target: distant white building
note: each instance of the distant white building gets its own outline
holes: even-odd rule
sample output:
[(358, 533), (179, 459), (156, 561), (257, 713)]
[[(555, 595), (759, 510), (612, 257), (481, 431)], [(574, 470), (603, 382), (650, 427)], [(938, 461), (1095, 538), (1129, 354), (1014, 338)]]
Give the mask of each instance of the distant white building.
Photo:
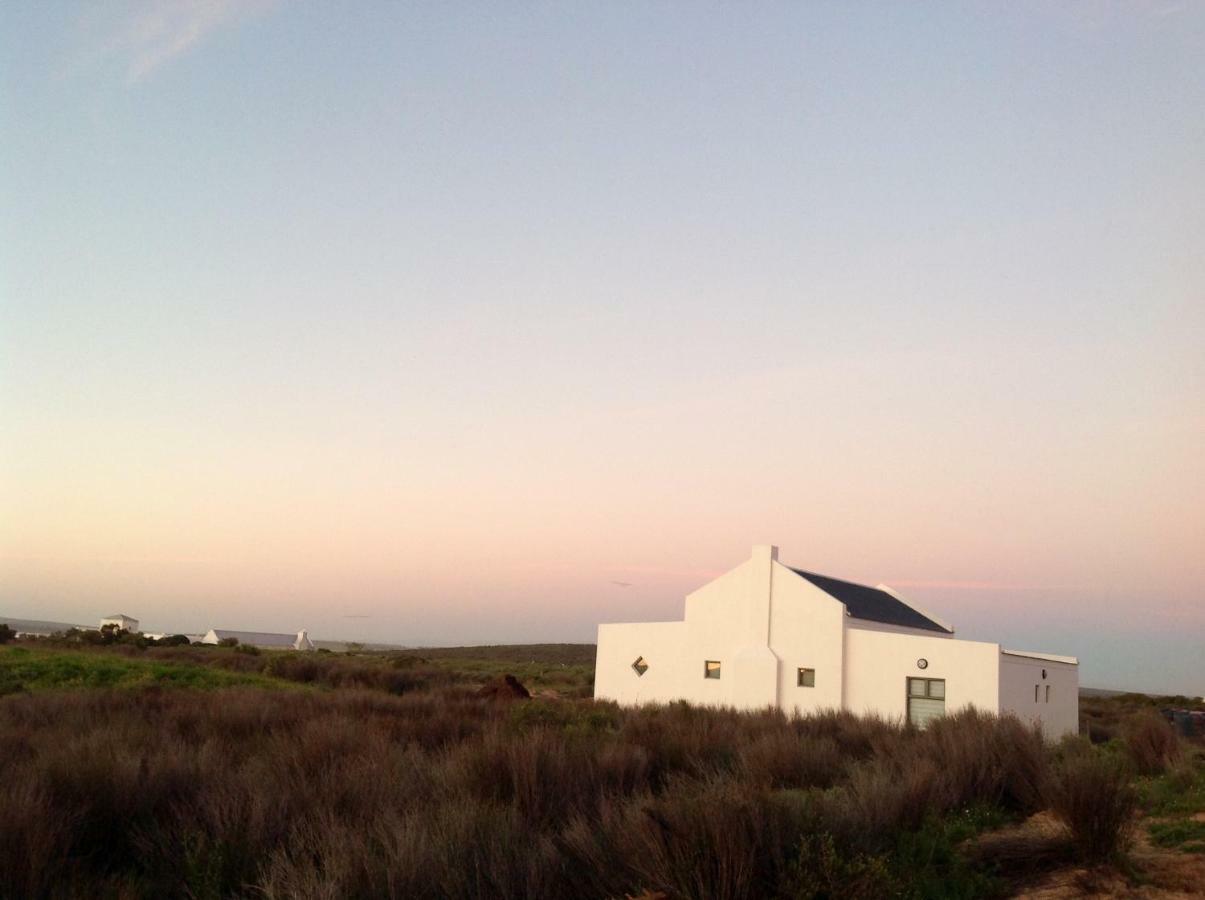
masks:
[(226, 639), (233, 638), (241, 645), (248, 645), (268, 649), (290, 649), (306, 651), (315, 650), (315, 645), (308, 636), (307, 630), (303, 629), (294, 635), (288, 634), (249, 632), (221, 629), (212, 629), (200, 639), (200, 643), (215, 645)]
[(107, 626), (114, 626), (119, 629), (130, 632), (137, 632), (139, 628), (139, 620), (122, 614), (112, 614), (101, 619), (99, 627), (102, 629)]
[(751, 559), (687, 596), (684, 621), (599, 625), (594, 696), (627, 704), (678, 700), (748, 709), (775, 707), (798, 714), (833, 708), (906, 720), (922, 727), (930, 718), (969, 706), (993, 713), (1012, 712), (1025, 721), (1038, 723), (1050, 738), (1078, 731), (1078, 661), (1072, 657), (1004, 650), (998, 644), (953, 639), (954, 628), (882, 585), (873, 588), (788, 567), (779, 562), (777, 547), (758, 546)]

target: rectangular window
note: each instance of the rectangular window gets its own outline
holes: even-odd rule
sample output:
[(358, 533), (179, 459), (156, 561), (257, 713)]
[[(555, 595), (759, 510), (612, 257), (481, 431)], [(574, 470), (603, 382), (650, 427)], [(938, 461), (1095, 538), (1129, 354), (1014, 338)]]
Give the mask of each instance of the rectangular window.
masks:
[(797, 671), (797, 686), (804, 687), (815, 687), (815, 670), (811, 668), (799, 668)]
[(1034, 702), (1037, 703), (1039, 702), (1039, 694), (1040, 686), (1035, 683), (1034, 696)]
[(721, 665), (719, 661), (706, 660), (705, 663), (705, 678), (710, 679), (719, 679), (721, 676)]
[(1048, 684), (1045, 688), (1045, 702), (1048, 703), (1050, 702), (1051, 687)]
[(931, 719), (945, 716), (945, 679), (907, 678), (907, 706), (908, 722), (919, 728), (924, 728)]

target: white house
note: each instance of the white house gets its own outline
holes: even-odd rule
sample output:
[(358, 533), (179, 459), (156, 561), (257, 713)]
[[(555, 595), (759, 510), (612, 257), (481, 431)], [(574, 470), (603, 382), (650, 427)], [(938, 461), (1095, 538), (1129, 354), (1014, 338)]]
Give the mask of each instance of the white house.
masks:
[(215, 645), (228, 638), (235, 638), (240, 645), (247, 645), (269, 649), (315, 650), (315, 646), (305, 629), (294, 634), (287, 634), (248, 632), (221, 629), (212, 629), (200, 639), (200, 643)]
[(99, 627), (102, 629), (106, 626), (114, 626), (119, 629), (129, 632), (137, 632), (139, 628), (139, 620), (122, 614), (112, 614), (101, 619)]
[(1078, 731), (1078, 661), (1072, 657), (1004, 650), (998, 644), (954, 639), (954, 628), (882, 585), (873, 588), (794, 569), (779, 562), (776, 546), (757, 546), (749, 560), (686, 596), (684, 621), (599, 625), (594, 697), (629, 704), (677, 700), (750, 709), (770, 706), (801, 713), (832, 708), (905, 719), (922, 726), (929, 718), (970, 706), (992, 713), (1012, 712), (1025, 721), (1039, 723), (1049, 738)]

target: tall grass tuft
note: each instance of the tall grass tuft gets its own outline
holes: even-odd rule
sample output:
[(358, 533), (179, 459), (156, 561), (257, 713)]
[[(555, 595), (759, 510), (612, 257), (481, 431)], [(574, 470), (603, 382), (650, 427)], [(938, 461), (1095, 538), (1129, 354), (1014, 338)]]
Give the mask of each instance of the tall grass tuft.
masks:
[(1159, 775), (1178, 762), (1182, 757), (1180, 742), (1171, 724), (1154, 711), (1145, 710), (1125, 720), (1123, 731), (1123, 743), (1127, 757), (1136, 771), (1145, 775)]
[(1099, 751), (1087, 749), (1070, 753), (1062, 760), (1048, 786), (1048, 798), (1052, 811), (1066, 826), (1078, 855), (1086, 862), (1097, 863), (1115, 860), (1128, 848), (1138, 801), (1127, 767), (1114, 758)]

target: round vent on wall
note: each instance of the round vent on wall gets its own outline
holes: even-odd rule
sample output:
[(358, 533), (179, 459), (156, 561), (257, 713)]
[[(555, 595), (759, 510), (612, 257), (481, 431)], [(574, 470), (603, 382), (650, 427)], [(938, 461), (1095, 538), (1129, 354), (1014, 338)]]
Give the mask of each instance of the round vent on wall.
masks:
[(917, 659), (917, 667), (923, 670), (927, 668), (928, 664), (928, 660), (924, 658)]

